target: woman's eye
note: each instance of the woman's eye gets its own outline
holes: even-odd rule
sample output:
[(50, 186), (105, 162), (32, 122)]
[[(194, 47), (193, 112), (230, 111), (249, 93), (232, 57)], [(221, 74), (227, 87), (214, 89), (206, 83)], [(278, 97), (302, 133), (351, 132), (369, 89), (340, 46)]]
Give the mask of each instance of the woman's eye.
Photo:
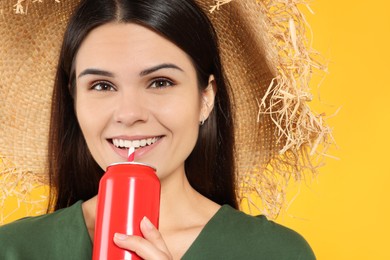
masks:
[(153, 81), (150, 86), (152, 88), (164, 88), (169, 87), (174, 85), (175, 84), (171, 81), (167, 79), (157, 79)]
[(114, 86), (112, 84), (105, 82), (98, 82), (94, 84), (93, 84), (91, 88), (92, 90), (101, 91), (114, 91), (116, 90)]

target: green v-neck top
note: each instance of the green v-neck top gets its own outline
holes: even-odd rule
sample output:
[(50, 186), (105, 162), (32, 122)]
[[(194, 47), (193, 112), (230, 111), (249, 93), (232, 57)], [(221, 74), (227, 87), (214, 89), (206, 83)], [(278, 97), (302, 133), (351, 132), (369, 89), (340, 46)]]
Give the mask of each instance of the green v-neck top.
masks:
[[(227, 205), (223, 205), (219, 210), (210, 220), (181, 259), (279, 259), (315, 259), (313, 252), (304, 238), (294, 231), (268, 220), (263, 216), (252, 217)], [(86, 260), (92, 258), (92, 243), (85, 224), (81, 207), (82, 200), (69, 207), (50, 214), (35, 217), (28, 217), (0, 227), (0, 260), (37, 260), (47, 259)]]

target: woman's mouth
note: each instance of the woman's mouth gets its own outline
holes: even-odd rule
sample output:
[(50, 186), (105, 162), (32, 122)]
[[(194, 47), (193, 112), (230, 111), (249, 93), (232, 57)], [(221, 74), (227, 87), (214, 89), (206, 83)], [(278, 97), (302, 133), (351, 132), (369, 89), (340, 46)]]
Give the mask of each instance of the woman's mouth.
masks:
[(147, 138), (143, 139), (131, 140), (121, 139), (115, 138), (111, 139), (112, 144), (116, 147), (122, 149), (130, 149), (128, 148), (133, 147), (136, 149), (143, 148), (153, 144), (157, 142), (161, 137), (162, 136), (158, 136), (158, 137)]

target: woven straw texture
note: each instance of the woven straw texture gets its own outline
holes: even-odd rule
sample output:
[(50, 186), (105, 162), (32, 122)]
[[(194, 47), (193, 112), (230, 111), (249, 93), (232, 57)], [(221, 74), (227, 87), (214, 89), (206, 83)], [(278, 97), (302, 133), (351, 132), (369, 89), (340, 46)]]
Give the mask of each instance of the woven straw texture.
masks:
[[(304, 19), (298, 9), (296, 1), (268, 0), (225, 1), (199, 0), (198, 2), (209, 15), (218, 33), (224, 67), (232, 87), (230, 91), (233, 101), (236, 125), (236, 156), (239, 198), (251, 198), (251, 194), (259, 195), (262, 202), (260, 209), (271, 218), (277, 216), (284, 203), (287, 184), (290, 179), (301, 180), (305, 173), (315, 174), (330, 140), (330, 131), (321, 117), (312, 113), (307, 105), (310, 98), (308, 84), (312, 69), (323, 69), (320, 64), (312, 60), (316, 53), (309, 49), (306, 41)], [(0, 34), (2, 38), (0, 45), (0, 94), (2, 98), (0, 105), (1, 124), (0, 129), (0, 186), (5, 188), (0, 193), (0, 206), (5, 197), (11, 194), (14, 186), (21, 185), (25, 194), (35, 184), (46, 183), (46, 155), (51, 93), (61, 37), (69, 14), (77, 2), (73, 0), (56, 2), (52, 0), (45, 0), (41, 3), (34, 3), (27, 1), (16, 6), (16, 0), (2, 0), (0, 4)]]

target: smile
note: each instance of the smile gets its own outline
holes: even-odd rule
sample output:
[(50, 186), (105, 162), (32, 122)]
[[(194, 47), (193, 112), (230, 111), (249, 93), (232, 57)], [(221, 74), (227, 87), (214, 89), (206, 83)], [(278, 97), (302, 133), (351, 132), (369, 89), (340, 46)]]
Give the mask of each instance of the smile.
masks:
[(130, 147), (134, 147), (135, 149), (145, 147), (153, 144), (158, 141), (161, 137), (155, 137), (151, 138), (135, 140), (131, 140), (117, 139), (112, 139), (112, 143), (113, 143), (115, 147), (123, 149), (129, 149)]

